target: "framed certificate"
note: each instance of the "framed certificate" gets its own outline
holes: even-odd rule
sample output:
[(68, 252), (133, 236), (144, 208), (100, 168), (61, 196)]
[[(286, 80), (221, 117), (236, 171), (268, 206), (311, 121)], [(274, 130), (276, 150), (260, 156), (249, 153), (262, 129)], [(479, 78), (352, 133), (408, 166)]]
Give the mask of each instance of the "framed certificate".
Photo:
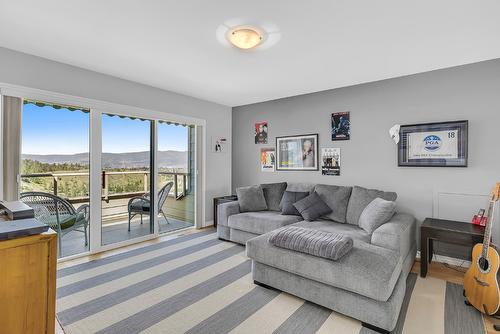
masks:
[(460, 121), (433, 123), (406, 125), (400, 126), (400, 139), (398, 149), (398, 166), (408, 167), (467, 167), (468, 147), (468, 120)]

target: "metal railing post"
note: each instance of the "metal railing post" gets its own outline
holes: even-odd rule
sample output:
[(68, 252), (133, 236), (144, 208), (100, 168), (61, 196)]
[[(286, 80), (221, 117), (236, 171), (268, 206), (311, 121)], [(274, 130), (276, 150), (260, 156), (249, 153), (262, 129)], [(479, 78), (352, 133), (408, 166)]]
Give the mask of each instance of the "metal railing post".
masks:
[(187, 186), (186, 182), (187, 178), (185, 174), (183, 176), (183, 195), (186, 196), (187, 190)]
[(176, 174), (174, 174), (174, 193), (176, 200), (178, 196), (178, 179)]
[(105, 171), (102, 171), (102, 178), (103, 196), (105, 201), (108, 202), (108, 198), (109, 192), (108, 186), (109, 180), (108, 176)]

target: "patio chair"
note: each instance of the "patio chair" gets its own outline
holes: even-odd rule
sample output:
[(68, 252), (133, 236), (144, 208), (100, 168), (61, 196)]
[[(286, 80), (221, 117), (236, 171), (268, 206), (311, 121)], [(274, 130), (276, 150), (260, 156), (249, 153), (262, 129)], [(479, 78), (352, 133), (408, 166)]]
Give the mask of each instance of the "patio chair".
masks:
[(62, 246), (62, 237), (72, 231), (78, 231), (84, 233), (85, 237), (85, 246), (89, 245), (87, 231), (89, 223), (90, 213), (90, 206), (85, 204), (76, 209), (66, 200), (56, 195), (43, 192), (25, 192), (20, 194), (20, 200), (34, 209), (35, 218), (39, 221), (47, 225), (57, 232), (58, 236), (58, 240), (59, 254), (61, 254)]
[[(131, 219), (135, 216), (139, 214), (141, 219), (141, 224), (143, 224), (143, 214), (150, 214), (150, 194), (146, 193), (145, 195), (141, 196), (137, 196), (130, 199), (128, 203), (128, 212), (129, 216), (128, 223), (128, 231), (130, 231)], [(163, 210), (163, 206), (174, 183), (173, 182), (169, 182), (160, 189), (158, 196), (158, 207), (159, 211), (163, 216), (168, 224), (170, 224), (164, 211)]]

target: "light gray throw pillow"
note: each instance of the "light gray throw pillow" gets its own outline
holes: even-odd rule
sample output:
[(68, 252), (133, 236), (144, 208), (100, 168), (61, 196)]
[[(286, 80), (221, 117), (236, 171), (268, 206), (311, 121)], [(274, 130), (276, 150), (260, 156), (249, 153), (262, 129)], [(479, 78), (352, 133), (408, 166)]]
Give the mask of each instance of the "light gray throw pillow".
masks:
[(359, 226), (359, 218), (366, 206), (376, 198), (378, 197), (388, 201), (395, 201), (398, 195), (394, 192), (386, 192), (374, 189), (369, 189), (357, 186), (354, 186), (352, 190), (347, 209), (346, 221), (348, 224), (357, 225)]
[(353, 246), (353, 239), (349, 237), (338, 234), (316, 230), (292, 226), (288, 227), (271, 232), (268, 241), (275, 246), (283, 248), (333, 260), (338, 260), (350, 251)]
[(236, 193), (238, 198), (238, 202), (240, 207), (240, 212), (248, 212), (263, 211), (268, 209), (262, 188), (259, 184), (254, 186), (242, 187), (236, 189)]
[(387, 201), (381, 198), (376, 198), (367, 205), (361, 214), (359, 220), (359, 227), (360, 227), (370, 234), (371, 234), (379, 227), (391, 219), (395, 212), (396, 205), (394, 201)]
[(300, 200), (293, 204), (293, 205), (304, 219), (308, 221), (313, 221), (321, 217), (321, 216), (326, 215), (332, 212), (332, 210), (320, 197), (315, 191), (308, 196)]
[(287, 182), (282, 182), (280, 183), (261, 184), (268, 209), (268, 210), (273, 211), (281, 211), (280, 204), (284, 193), (287, 187)]

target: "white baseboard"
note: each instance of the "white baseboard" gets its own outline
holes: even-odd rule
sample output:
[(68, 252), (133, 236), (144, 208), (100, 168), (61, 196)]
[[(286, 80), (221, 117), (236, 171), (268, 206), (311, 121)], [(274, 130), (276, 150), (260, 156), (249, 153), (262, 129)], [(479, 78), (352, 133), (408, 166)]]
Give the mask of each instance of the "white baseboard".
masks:
[[(446, 264), (467, 268), (471, 265), (471, 262), (469, 261), (451, 257), (440, 255), (434, 254), (433, 258), (433, 262), (445, 263)], [(418, 251), (416, 256), (419, 260), (420, 258), (420, 251)]]

